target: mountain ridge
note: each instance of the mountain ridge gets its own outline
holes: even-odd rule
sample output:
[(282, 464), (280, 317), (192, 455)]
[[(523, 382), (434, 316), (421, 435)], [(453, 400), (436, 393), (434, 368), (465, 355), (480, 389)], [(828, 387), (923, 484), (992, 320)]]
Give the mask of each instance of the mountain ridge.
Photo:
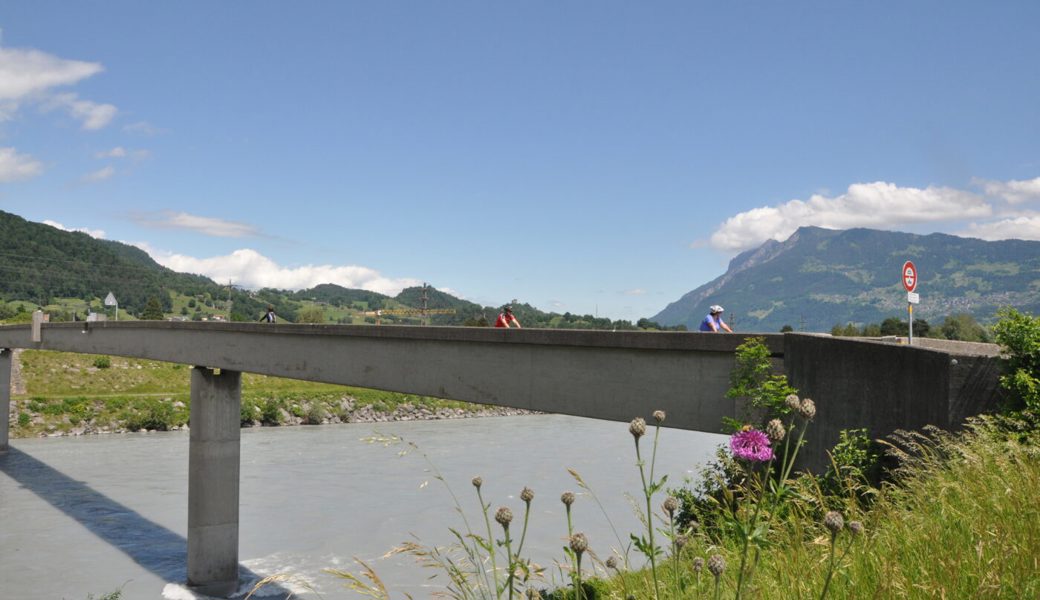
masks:
[(1040, 309), (1040, 242), (1009, 240), (992, 242), (937, 233), (923, 235), (861, 228), (837, 230), (803, 226), (782, 242), (770, 240), (733, 258), (724, 274), (688, 292), (650, 318), (664, 325), (684, 325), (695, 330), (711, 303), (726, 306), (728, 321), (737, 321), (740, 331), (775, 331), (787, 324), (799, 330), (828, 331), (834, 324), (862, 324), (879, 322), (891, 316), (906, 318), (906, 294), (901, 285), (900, 270), (905, 259), (914, 261), (920, 272), (921, 305), (915, 308), (915, 318), (937, 318), (956, 313), (968, 313), (988, 322), (1000, 306), (1010, 306), (1029, 311)]

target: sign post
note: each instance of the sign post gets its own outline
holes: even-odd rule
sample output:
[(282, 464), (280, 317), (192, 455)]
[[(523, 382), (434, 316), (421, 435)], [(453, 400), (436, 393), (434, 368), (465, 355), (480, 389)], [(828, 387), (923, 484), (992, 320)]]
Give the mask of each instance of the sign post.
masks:
[(118, 321), (118, 303), (112, 292), (109, 292), (107, 296), (104, 301), (104, 306), (115, 306), (115, 320)]
[(910, 261), (906, 261), (903, 266), (901, 274), (903, 286), (907, 292), (909, 323), (909, 333), (908, 342), (911, 346), (913, 342), (913, 305), (919, 302), (919, 294), (915, 293), (919, 278), (917, 270), (914, 264)]

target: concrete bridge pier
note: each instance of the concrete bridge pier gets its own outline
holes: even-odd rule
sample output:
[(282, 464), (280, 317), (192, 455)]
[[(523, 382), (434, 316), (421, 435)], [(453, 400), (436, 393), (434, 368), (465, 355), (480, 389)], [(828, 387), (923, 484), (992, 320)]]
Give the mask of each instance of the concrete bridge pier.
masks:
[(9, 425), (12, 362), (13, 351), (10, 349), (0, 349), (0, 452), (7, 451), (9, 444)]
[(196, 367), (192, 370), (191, 381), (187, 556), (187, 585), (206, 596), (227, 597), (236, 591), (238, 584), (240, 453), (241, 372)]

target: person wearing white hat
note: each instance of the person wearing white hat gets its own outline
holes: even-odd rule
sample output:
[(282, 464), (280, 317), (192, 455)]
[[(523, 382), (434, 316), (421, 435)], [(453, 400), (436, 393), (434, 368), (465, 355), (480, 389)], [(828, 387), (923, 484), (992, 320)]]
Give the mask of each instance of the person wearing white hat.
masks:
[(722, 320), (722, 315), (724, 308), (718, 305), (712, 305), (709, 309), (709, 313), (700, 324), (699, 330), (703, 332), (719, 332), (722, 330), (732, 333), (732, 329)]

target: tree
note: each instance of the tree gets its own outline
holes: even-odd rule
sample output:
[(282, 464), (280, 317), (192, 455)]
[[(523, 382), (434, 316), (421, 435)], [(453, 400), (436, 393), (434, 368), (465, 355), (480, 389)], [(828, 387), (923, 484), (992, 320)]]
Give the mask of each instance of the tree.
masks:
[(995, 337), (1008, 357), (1007, 374), (1001, 376), (1001, 385), (1010, 392), (1016, 401), (1033, 410), (1040, 410), (1040, 318), (1021, 313), (1011, 308), (1005, 308), (998, 312), (998, 321), (994, 328)]
[(907, 322), (903, 321), (896, 317), (890, 317), (881, 322), (880, 329), (881, 336), (907, 336), (909, 331), (909, 326)]
[(326, 319), (324, 309), (318, 306), (307, 306), (297, 312), (295, 322), (300, 323), (322, 324), (326, 322)]
[(142, 320), (163, 320), (164, 316), (161, 303), (157, 297), (153, 296), (148, 298), (148, 300), (141, 315)]
[(944, 320), (940, 330), (944, 338), (951, 340), (955, 340), (975, 342), (990, 342), (990, 335), (975, 319), (972, 315), (965, 313), (960, 313), (947, 316)]
[(794, 328), (790, 325), (786, 324), (781, 327), (780, 332), (782, 333), (793, 332)]

